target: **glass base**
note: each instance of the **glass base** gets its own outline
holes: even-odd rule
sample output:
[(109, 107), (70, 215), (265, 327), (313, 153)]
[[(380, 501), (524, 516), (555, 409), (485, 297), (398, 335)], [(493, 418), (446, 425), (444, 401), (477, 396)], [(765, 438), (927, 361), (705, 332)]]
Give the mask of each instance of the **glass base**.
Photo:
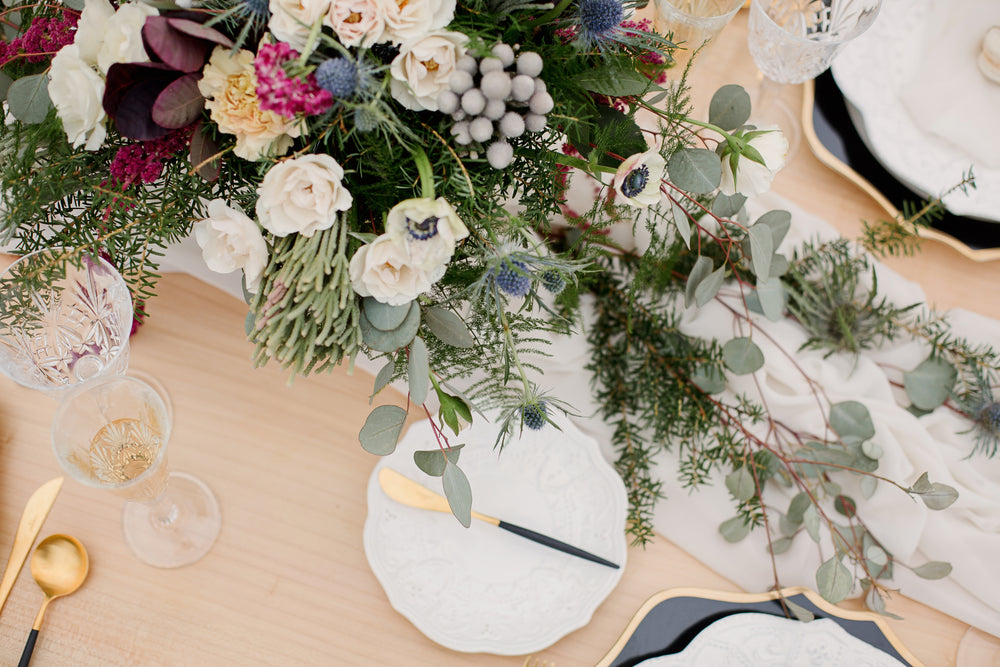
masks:
[[(170, 472), (166, 490), (159, 500), (150, 503), (126, 502), (123, 511), (123, 531), (126, 543), (138, 559), (152, 566), (166, 568), (182, 567), (196, 562), (210, 550), (221, 528), (221, 511), (214, 494), (202, 481), (186, 473)], [(162, 512), (165, 503), (169, 511)]]

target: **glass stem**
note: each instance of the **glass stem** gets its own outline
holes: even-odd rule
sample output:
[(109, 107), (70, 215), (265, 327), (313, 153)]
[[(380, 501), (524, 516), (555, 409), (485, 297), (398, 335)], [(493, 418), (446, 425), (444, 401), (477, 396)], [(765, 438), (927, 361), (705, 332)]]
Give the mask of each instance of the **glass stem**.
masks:
[(180, 507), (170, 496), (169, 492), (166, 491), (155, 499), (149, 502), (150, 511), (149, 515), (150, 521), (157, 529), (170, 529), (174, 528), (178, 521), (181, 511)]

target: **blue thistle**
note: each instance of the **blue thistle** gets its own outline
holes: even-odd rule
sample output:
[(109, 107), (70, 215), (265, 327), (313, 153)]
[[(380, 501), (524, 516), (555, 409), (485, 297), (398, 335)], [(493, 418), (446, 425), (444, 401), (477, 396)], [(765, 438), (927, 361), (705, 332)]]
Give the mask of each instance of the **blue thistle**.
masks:
[(622, 0), (580, 0), (578, 17), (580, 29), (580, 38), (584, 46), (588, 48), (595, 44), (599, 46), (604, 42), (611, 40), (620, 32), (619, 27), (625, 16)]
[(336, 57), (325, 60), (316, 70), (315, 74), (317, 85), (331, 93), (336, 99), (346, 99), (352, 96), (358, 87), (358, 70), (356, 65), (349, 59), (342, 57)]
[(242, 0), (241, 4), (244, 15), (266, 22), (270, 15), (269, 4), (268, 0)]
[(542, 429), (546, 422), (547, 405), (545, 401), (537, 401), (521, 406), (520, 411), (523, 426), (536, 431)]
[(961, 409), (973, 423), (971, 430), (974, 434), (975, 444), (972, 454), (979, 451), (989, 458), (995, 456), (1000, 445), (1000, 401), (995, 398), (992, 391), (993, 383), (984, 373), (978, 372), (974, 374), (974, 384), (968, 392), (958, 398), (958, 402)]
[(540, 280), (543, 286), (549, 291), (554, 294), (559, 294), (566, 286), (565, 280), (559, 272), (553, 269), (548, 269), (542, 273)]
[(356, 129), (360, 132), (365, 133), (373, 131), (378, 126), (378, 119), (374, 112), (365, 107), (358, 107), (354, 113), (354, 121)]
[(528, 274), (527, 265), (521, 261), (507, 258), (503, 260), (495, 272), (494, 279), (498, 288), (509, 295), (517, 297), (525, 297), (531, 289), (531, 278)]

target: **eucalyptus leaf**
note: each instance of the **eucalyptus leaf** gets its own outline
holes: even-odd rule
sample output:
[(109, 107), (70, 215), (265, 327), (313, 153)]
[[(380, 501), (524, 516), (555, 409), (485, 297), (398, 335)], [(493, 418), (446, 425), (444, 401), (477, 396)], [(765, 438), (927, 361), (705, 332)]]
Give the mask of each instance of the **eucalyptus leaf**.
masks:
[(462, 525), (468, 528), (471, 523), (472, 493), (470, 484), (464, 472), (456, 465), (449, 460), (446, 464), (443, 474), (443, 489), (452, 512)]
[(401, 326), (409, 313), (413, 302), (398, 306), (394, 306), (383, 303), (371, 297), (365, 297), (362, 302), (364, 313), (370, 324), (381, 331), (390, 332)]
[(369, 405), (376, 395), (390, 383), (395, 370), (395, 365), (394, 360), (390, 359), (377, 373), (374, 384), (372, 393), (370, 396)]
[(859, 442), (872, 438), (875, 434), (875, 428), (868, 408), (862, 403), (855, 401), (844, 401), (831, 406), (829, 418), (830, 424), (834, 431), (842, 438), (856, 438)]
[(929, 491), (932, 487), (929, 477), (928, 472), (923, 472), (911, 486), (909, 490), (914, 493), (923, 493)]
[(255, 327), (256, 319), (254, 312), (250, 311), (247, 315), (245, 319), (245, 333), (248, 338), (252, 335)]
[(760, 282), (766, 281), (770, 274), (770, 269), (774, 252), (772, 233), (769, 227), (765, 225), (754, 225), (749, 228), (747, 233), (750, 249), (750, 257), (754, 273)]
[(749, 95), (743, 87), (735, 84), (721, 86), (712, 97), (709, 107), (709, 122), (727, 131), (733, 130), (745, 124), (751, 115), (751, 100)]
[(857, 504), (850, 496), (842, 495), (837, 495), (834, 501), (834, 507), (837, 512), (849, 518), (855, 517), (857, 510)]
[(695, 302), (698, 307), (703, 307), (716, 296), (724, 281), (725, 275), (725, 266), (723, 265), (714, 271), (696, 286), (694, 296)]
[(381, 456), (391, 454), (395, 449), (407, 416), (407, 410), (393, 405), (383, 405), (375, 408), (368, 416), (359, 434), (359, 439), (363, 448), (370, 453)]
[(52, 105), (49, 97), (47, 88), (48, 80), (46, 74), (40, 73), (19, 78), (11, 83), (6, 96), (8, 107), (12, 115), (19, 121), (27, 125), (41, 123), (46, 117)]
[(932, 561), (911, 569), (919, 577), (930, 580), (940, 579), (948, 576), (952, 571), (952, 567), (950, 563), (939, 561)]
[(764, 355), (758, 346), (748, 337), (739, 337), (728, 341), (723, 347), (723, 359), (726, 366), (734, 373), (738, 375), (750, 374), (760, 369), (764, 363)]
[(786, 552), (791, 546), (794, 538), (786, 536), (772, 541), (770, 545), (770, 550), (772, 554), (777, 555)]
[(929, 490), (920, 494), (920, 498), (929, 509), (934, 510), (941, 510), (945, 509), (954, 503), (958, 497), (958, 491), (954, 488), (948, 485), (941, 483), (932, 483)]
[(785, 311), (787, 300), (785, 288), (780, 280), (771, 278), (773, 279), (763, 281), (758, 277), (756, 289), (757, 299), (763, 313), (767, 319), (773, 322), (777, 322), (783, 318)]
[(790, 212), (783, 210), (773, 210), (765, 213), (758, 218), (754, 226), (761, 225), (765, 225), (771, 229), (773, 245), (775, 249), (779, 248), (787, 233), (790, 228), (791, 222), (791, 216)]
[(68, 7), (75, 10), (80, 11), (84, 9), (85, 4), (85, 0), (63, 0), (63, 4)]
[(415, 405), (421, 405), (425, 402), (429, 388), (429, 365), (428, 352), (425, 342), (417, 335), (410, 344), (408, 363), (408, 379), (410, 399)]
[(774, 278), (783, 276), (787, 271), (789, 267), (789, 263), (787, 259), (783, 254), (775, 253), (772, 258), (771, 266), (769, 270), (769, 277)]
[(10, 86), (13, 82), (13, 79), (3, 71), (0, 71), (0, 101), (5, 100)]
[(675, 186), (692, 194), (707, 194), (715, 190), (721, 182), (722, 168), (719, 156), (713, 151), (707, 149), (691, 148), (686, 148), (677, 151), (671, 156), (667, 166), (668, 174), (671, 181)]
[(689, 274), (686, 285), (685, 292), (685, 303), (686, 307), (690, 307), (694, 303), (695, 297), (695, 291), (699, 284), (707, 278), (712, 271), (712, 260), (705, 256), (699, 256), (696, 260)]
[(841, 563), (839, 558), (833, 557), (822, 564), (816, 573), (817, 590), (824, 599), (833, 604), (837, 604), (846, 598), (852, 589), (853, 582), (850, 571)]
[(419, 469), (428, 475), (436, 477), (441, 477), (444, 473), (448, 461), (454, 464), (458, 463), (461, 451), (465, 444), (462, 444), (444, 449), (420, 450), (414, 452), (413, 457), (415, 463)]
[(741, 517), (737, 516), (723, 522), (719, 527), (719, 531), (727, 542), (734, 543), (741, 541), (750, 533), (750, 525)]
[(861, 443), (862, 452), (868, 457), (872, 459), (880, 459), (883, 453), (883, 448), (876, 442), (870, 440)]
[(957, 372), (954, 366), (946, 361), (938, 358), (928, 358), (923, 361), (913, 370), (903, 374), (904, 388), (913, 405), (922, 410), (933, 410), (944, 403), (951, 396), (957, 377)]
[(784, 598), (784, 603), (799, 622), (809, 622), (815, 619), (815, 615), (807, 609), (787, 598)]
[[(828, 446), (822, 443), (810, 442), (806, 446), (794, 451), (793, 458), (798, 461), (794, 464), (800, 475), (811, 478), (819, 478), (823, 473), (835, 471), (840, 467), (848, 467), (852, 465), (855, 458), (850, 451), (840, 448)], [(832, 466), (827, 466), (823, 464), (832, 464)]]
[(878, 479), (870, 476), (865, 476), (861, 478), (859, 485), (862, 494), (865, 499), (870, 499), (874, 494), (878, 484)]
[(745, 204), (747, 197), (739, 193), (735, 193), (731, 195), (720, 193), (714, 199), (711, 208), (712, 214), (720, 218), (731, 219), (738, 214)]
[(684, 242), (686, 246), (690, 251), (691, 247), (692, 228), (687, 211), (677, 203), (671, 200), (671, 216), (681, 240)]
[(744, 465), (730, 472), (725, 479), (726, 486), (735, 499), (741, 502), (746, 502), (755, 495), (756, 489), (756, 485), (752, 475), (747, 465)]
[(906, 408), (908, 412), (915, 416), (919, 418), (931, 413), (931, 410), (923, 410), (912, 404)]
[(414, 301), (410, 306), (407, 316), (399, 327), (392, 331), (382, 331), (371, 324), (363, 309), (359, 321), (359, 325), (363, 342), (374, 350), (382, 352), (393, 352), (409, 344), (418, 331), (420, 322), (420, 306)]
[(465, 348), (472, 348), (475, 342), (472, 335), (465, 323), (458, 315), (444, 308), (432, 307), (424, 310), (424, 320), (428, 328), (443, 342), (454, 347)]
[(886, 565), (888, 561), (888, 554), (880, 547), (876, 545), (870, 545), (865, 551), (864, 557), (879, 567)]
[(697, 368), (691, 377), (692, 383), (707, 394), (717, 394), (722, 392), (725, 388), (725, 376), (719, 367), (714, 365), (705, 364)]
[(812, 505), (812, 501), (808, 493), (803, 491), (799, 493), (791, 500), (787, 514), (788, 520), (795, 525), (802, 524), (805, 511)]
[(820, 539), (820, 517), (814, 504), (810, 504), (803, 513), (803, 524), (810, 537), (814, 542), (819, 543)]

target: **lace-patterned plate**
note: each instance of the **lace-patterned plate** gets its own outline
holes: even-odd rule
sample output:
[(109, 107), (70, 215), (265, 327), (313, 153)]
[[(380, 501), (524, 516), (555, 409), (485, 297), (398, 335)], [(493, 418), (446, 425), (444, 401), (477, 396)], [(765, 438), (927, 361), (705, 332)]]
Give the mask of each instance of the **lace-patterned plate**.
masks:
[(925, 28), (930, 12), (929, 0), (885, 0), (877, 19), (868, 31), (846, 46), (834, 61), (830, 70), (849, 104), (855, 126), (871, 151), (890, 173), (921, 197), (931, 197), (955, 185), (972, 164), (978, 188), (967, 193), (955, 192), (943, 200), (948, 210), (958, 215), (1000, 222), (1000, 170), (989, 168), (952, 143), (923, 131), (915, 122), (900, 98), (901, 87), (912, 78), (920, 64)]
[(597, 442), (580, 432), (567, 418), (555, 417), (561, 431), (548, 427), (538, 432), (526, 430), (498, 455), (493, 448), (497, 427), (479, 420), (454, 442), (466, 444), (459, 463), (470, 479), (476, 510), (560, 539), (620, 564), (617, 570), (564, 554), (476, 520), (465, 530), (452, 515), (405, 507), (388, 498), (378, 485), (377, 472), (386, 465), (440, 493), (441, 481), (422, 474), (413, 463), (412, 452), (438, 447), (427, 421), (412, 425), (393, 454), (381, 460), (370, 478), (367, 491), (368, 515), (363, 533), (366, 558), (393, 606), (431, 640), (456, 651), (519, 655), (540, 651), (570, 632), (584, 626), (621, 578), (626, 562), (626, 493), (620, 478), (600, 454)]

